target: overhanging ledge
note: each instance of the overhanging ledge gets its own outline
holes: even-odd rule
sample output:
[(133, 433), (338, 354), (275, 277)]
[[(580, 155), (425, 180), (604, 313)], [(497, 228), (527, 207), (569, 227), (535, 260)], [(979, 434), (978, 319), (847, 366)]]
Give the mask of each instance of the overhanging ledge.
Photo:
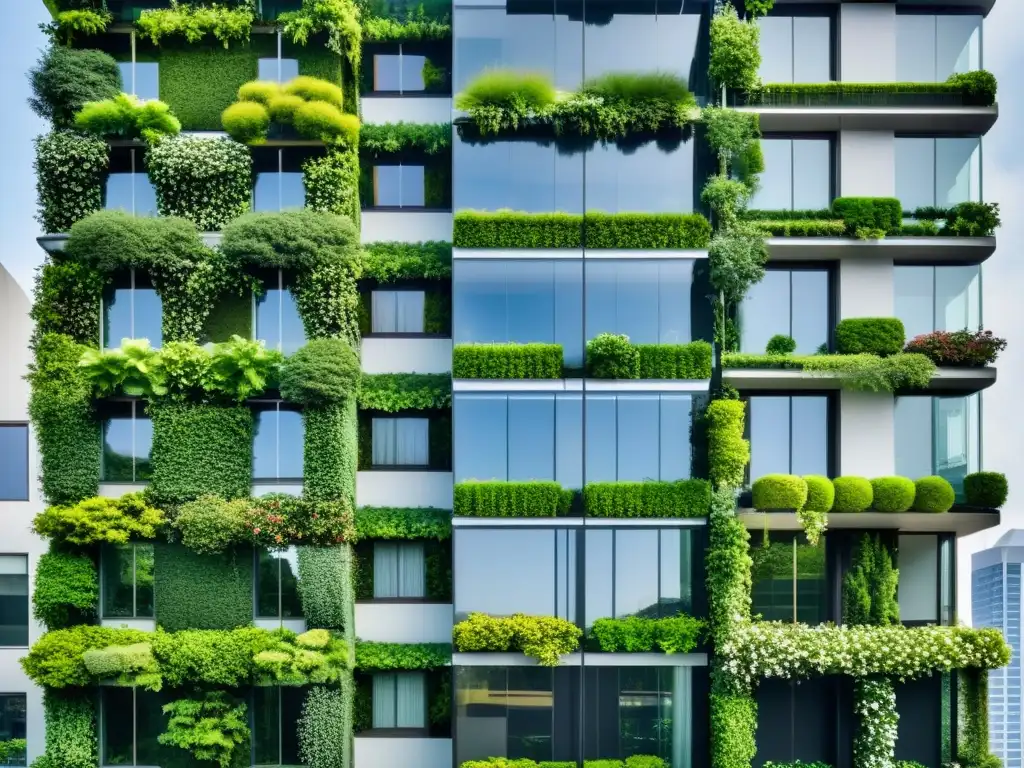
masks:
[[(908, 512), (900, 513), (889, 513), (870, 511), (858, 513), (828, 513), (828, 530), (892, 530), (923, 533), (954, 533), (959, 537), (996, 527), (1000, 524), (1000, 512), (996, 510), (981, 510), (959, 511), (955, 509), (945, 513)], [(802, 527), (794, 512), (764, 512), (747, 508), (738, 510), (737, 515), (748, 530), (800, 531)]]

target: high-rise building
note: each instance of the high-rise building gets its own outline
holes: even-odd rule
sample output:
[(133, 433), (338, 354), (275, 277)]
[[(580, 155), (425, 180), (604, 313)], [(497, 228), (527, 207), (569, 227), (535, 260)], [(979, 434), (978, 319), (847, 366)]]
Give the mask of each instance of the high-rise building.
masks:
[(995, 627), (1002, 632), (1013, 654), (1007, 667), (991, 671), (989, 675), (989, 728), (992, 750), (1007, 768), (1021, 766), (1021, 666), (1020, 661), (1021, 619), (1021, 565), (1024, 561), (1024, 531), (1012, 530), (1001, 536), (991, 548), (972, 554), (972, 616), (975, 627)]
[(982, 69), (983, 18), (993, 3), (633, 0), (50, 0), (53, 42), (33, 72), (34, 107), (54, 128), (36, 143), (43, 265), (29, 322), (24, 297), (2, 302), (6, 414), (0, 408), (0, 507), (12, 503), (0, 559), (0, 760), (45, 768), (306, 766), (313, 768), (751, 768), (800, 762), (843, 768), (891, 768), (893, 761), (988, 768), (986, 671), (1005, 666), (1009, 651), (997, 630), (956, 627), (956, 537), (999, 525), (1006, 479), (982, 468), (980, 408), (1004, 341), (982, 329), (981, 264), (994, 253), (999, 209), (982, 194), (981, 139), (997, 118), (995, 79)]

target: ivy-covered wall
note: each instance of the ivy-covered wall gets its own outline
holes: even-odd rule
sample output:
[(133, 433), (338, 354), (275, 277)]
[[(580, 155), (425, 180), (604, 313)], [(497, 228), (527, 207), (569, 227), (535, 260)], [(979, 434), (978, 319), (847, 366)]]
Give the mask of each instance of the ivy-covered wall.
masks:
[(158, 625), (168, 631), (191, 629), (230, 629), (250, 625), (253, 619), (253, 554), (251, 550), (234, 550), (215, 555), (198, 554), (181, 546), (158, 543), (155, 547), (154, 574), (155, 613)]

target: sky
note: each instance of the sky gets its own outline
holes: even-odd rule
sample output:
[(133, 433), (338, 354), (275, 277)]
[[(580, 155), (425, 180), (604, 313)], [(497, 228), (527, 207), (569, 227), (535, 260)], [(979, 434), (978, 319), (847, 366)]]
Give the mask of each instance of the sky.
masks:
[[(1024, 404), (1013, 387), (1024, 378), (1024, 263), (1017, 252), (1024, 241), (1024, 158), (1018, 137), (1024, 132), (1024, 20), (1015, 6), (1020, 0), (998, 0), (984, 25), (983, 64), (998, 79), (1000, 118), (983, 141), (983, 193), (986, 201), (999, 201), (1003, 225), (998, 234), (1000, 248), (983, 267), (983, 317), (985, 326), (1010, 342), (998, 362), (998, 382), (983, 394), (983, 468), (1006, 473), (1012, 491), (999, 528), (963, 539), (959, 545), (958, 594), (959, 617), (970, 623), (970, 553), (991, 545), (1007, 529), (1024, 526), (1024, 489), (1024, 472)], [(32, 138), (45, 131), (45, 123), (28, 108), (29, 85), (26, 76), (46, 42), (37, 25), (49, 19), (42, 0), (5, 0), (17, 9), (6, 8), (0, 31), (0, 50), (5, 66), (0, 69), (0, 104), (5, 105), (0, 124), (5, 147), (0, 161), (0, 262), (29, 293), (34, 272), (44, 257), (35, 239), (40, 233), (36, 222)]]

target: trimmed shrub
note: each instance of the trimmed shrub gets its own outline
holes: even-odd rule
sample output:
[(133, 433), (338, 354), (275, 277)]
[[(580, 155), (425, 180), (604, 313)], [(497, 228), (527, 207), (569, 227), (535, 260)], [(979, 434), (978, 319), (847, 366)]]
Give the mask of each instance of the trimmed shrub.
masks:
[(563, 377), (563, 350), (560, 344), (508, 344), (460, 344), (454, 347), (452, 365), (452, 378), (495, 379), (557, 379)]
[(109, 146), (105, 141), (97, 137), (64, 130), (56, 130), (34, 139), (36, 153), (34, 165), (37, 183), (38, 212), (36, 217), (45, 233), (67, 232), (73, 224), (102, 208), (104, 184), (109, 164)]
[(505, 210), (494, 212), (463, 210), (454, 215), (453, 241), (454, 247), (469, 248), (582, 248), (582, 238), (583, 216), (565, 213), (544, 213), (536, 214)]
[(336, 84), (316, 78), (307, 76), (298, 76), (284, 85), (282, 89), (284, 93), (300, 97), (306, 101), (315, 102), (323, 102), (334, 106), (340, 111), (343, 107), (343, 98), (342, 89)]
[(880, 512), (895, 513), (905, 512), (910, 509), (914, 502), (916, 489), (913, 481), (904, 477), (893, 476), (873, 479), (871, 481), (873, 496), (872, 508)]
[(897, 318), (846, 318), (837, 324), (835, 334), (838, 354), (870, 354), (882, 356), (896, 355), (904, 349), (905, 331), (902, 321)]
[(846, 224), (847, 235), (861, 237), (868, 233), (893, 234), (898, 231), (902, 223), (903, 211), (901, 202), (897, 198), (841, 197), (833, 200), (832, 211), (837, 217), (843, 219)]
[(450, 666), (452, 659), (452, 649), (449, 643), (405, 643), (357, 641), (355, 648), (355, 668), (362, 671), (412, 670), (429, 670)]
[(518, 651), (537, 659), (541, 666), (557, 666), (560, 656), (577, 650), (582, 631), (566, 619), (544, 616), (530, 616), (518, 613), (508, 617), (494, 617), (479, 613), (470, 613), (468, 618), (453, 626), (453, 645), (459, 652), (490, 651), (497, 652)]
[(435, 155), (450, 150), (452, 133), (451, 123), (424, 124), (399, 122), (361, 126), (359, 151), (365, 155), (375, 156), (412, 150), (429, 155)]
[(266, 139), (270, 123), (270, 113), (265, 105), (256, 101), (239, 101), (229, 106), (223, 111), (221, 119), (224, 130), (236, 141), (244, 143), (260, 143)]
[(774, 355), (783, 355), (792, 354), (796, 349), (796, 342), (791, 336), (777, 334), (770, 338), (766, 346), (765, 354)]
[(281, 94), (282, 90), (280, 84), (275, 81), (263, 81), (258, 80), (245, 83), (239, 87), (237, 97), (240, 102), (252, 102), (261, 104), (268, 108), (273, 99)]
[(96, 615), (99, 597), (99, 587), (97, 569), (91, 558), (83, 555), (52, 551), (42, 555), (37, 562), (32, 600), (34, 618), (44, 624), (48, 630), (59, 629), (74, 625), (87, 623)]
[(297, 131), (306, 138), (322, 140), (326, 143), (337, 142), (346, 142), (351, 146), (358, 145), (360, 123), (356, 116), (342, 113), (340, 109), (327, 102), (319, 101), (312, 101), (305, 103), (294, 111), (293, 122)]
[(472, 517), (549, 517), (564, 516), (569, 512), (574, 493), (561, 487), (556, 481), (513, 482), (499, 481), (468, 481), (454, 484), (454, 515)]
[(611, 379), (635, 379), (640, 377), (640, 365), (639, 352), (629, 341), (628, 335), (620, 334), (603, 333), (586, 343), (586, 363), (587, 375), (594, 378)]
[(953, 505), (955, 501), (955, 492), (951, 484), (944, 478), (937, 476), (929, 476), (915, 480), (915, 496), (912, 508), (916, 511), (934, 513), (943, 513), (948, 511)]
[(408, 410), (438, 410), (450, 408), (452, 395), (451, 376), (444, 374), (367, 374), (363, 375), (358, 401), (360, 409), (382, 411), (392, 413)]
[(634, 345), (639, 354), (639, 379), (690, 379), (695, 380), (710, 379), (712, 372), (712, 345), (705, 341), (694, 341), (686, 344), (642, 344)]
[(50, 539), (60, 545), (70, 545), (85, 547), (100, 544), (124, 544), (130, 541), (155, 538), (160, 527), (165, 522), (163, 511), (149, 505), (143, 493), (130, 493), (117, 498), (95, 497), (67, 506), (51, 506), (36, 515), (33, 521), (33, 531), (41, 537)]
[(983, 471), (968, 474), (964, 480), (964, 491), (968, 505), (989, 508), (1000, 508), (1006, 502), (1008, 495), (1008, 485), (1006, 477), (1003, 473)]
[(804, 509), (826, 513), (831, 511), (835, 502), (836, 491), (832, 480), (823, 476), (809, 475), (803, 477), (808, 489), (806, 501), (804, 505)]
[(752, 488), (753, 500), (753, 506), (759, 510), (798, 510), (804, 507), (808, 496), (808, 487), (806, 482), (803, 478), (792, 475), (774, 474), (761, 477), (754, 481)]
[(154, 547), (154, 586), (155, 612), (159, 626), (170, 632), (189, 629), (231, 629), (249, 625), (253, 618), (253, 573), (251, 549), (234, 550), (215, 555), (198, 554), (179, 545), (157, 543)]
[[(358, 425), (357, 404), (353, 398), (342, 403), (320, 408), (307, 408), (303, 410), (304, 438), (303, 477), (303, 495), (312, 500), (332, 501), (343, 499), (351, 502), (354, 497), (358, 458)], [(431, 427), (431, 436), (437, 431)]]
[(673, 481), (616, 482), (588, 483), (584, 489), (585, 508), (588, 516), (612, 518), (646, 518), (650, 517), (673, 518), (706, 517), (709, 513), (711, 498), (710, 484), (706, 480), (692, 479)]
[(708, 249), (711, 239), (711, 225), (705, 217), (699, 214), (613, 213), (594, 212), (585, 214), (585, 247), (593, 249)]
[(182, 505), (172, 522), (173, 527), (180, 532), (182, 544), (198, 554), (219, 554), (249, 538), (249, 515), (250, 503), (246, 498), (228, 501), (209, 493)]
[(36, 67), (29, 71), (29, 76), (33, 95), (28, 101), (34, 112), (44, 119), (51, 121), (55, 128), (71, 127), (77, 112), (88, 102), (100, 101), (116, 97), (122, 91), (122, 80), (117, 62), (109, 54), (96, 50), (80, 50), (60, 45), (51, 45), (43, 55)]
[(707, 425), (709, 476), (714, 488), (737, 488), (743, 485), (745, 470), (750, 458), (750, 442), (744, 438), (745, 405), (742, 401), (721, 399), (711, 402), (707, 407), (705, 417)]
[(831, 511), (838, 513), (856, 513), (863, 512), (872, 507), (874, 490), (871, 482), (865, 478), (856, 476), (843, 476), (832, 480), (835, 493), (833, 506)]
[(171, 113), (167, 104), (154, 100), (143, 102), (133, 95), (122, 93), (111, 99), (86, 103), (75, 117), (76, 129), (108, 139), (142, 139), (150, 143), (158, 141), (163, 137), (177, 135), (181, 129), (181, 124)]
[(601, 652), (643, 652), (688, 653), (696, 647), (705, 625), (705, 621), (686, 615), (664, 618), (651, 618), (636, 616), (620, 618), (601, 618), (594, 621), (589, 637)]
[(413, 243), (383, 241), (368, 244), (364, 247), (363, 260), (363, 279), (375, 280), (381, 284), (390, 284), (402, 280), (430, 280), (443, 281), (451, 279), (452, 269), (452, 243), (437, 241)]
[(299, 97), (291, 94), (278, 94), (271, 99), (267, 106), (270, 117), (273, 121), (284, 124), (292, 124), (294, 121), (295, 114), (306, 102)]
[(963, 73), (955, 73), (947, 79), (946, 84), (959, 88), (969, 103), (987, 106), (995, 105), (997, 89), (997, 81), (994, 75), (984, 70), (979, 70)]
[(285, 361), (280, 373), (280, 392), (283, 399), (309, 407), (321, 407), (336, 404), (354, 396), (358, 390), (361, 377), (361, 366), (358, 354), (346, 340), (328, 339), (312, 339)]

